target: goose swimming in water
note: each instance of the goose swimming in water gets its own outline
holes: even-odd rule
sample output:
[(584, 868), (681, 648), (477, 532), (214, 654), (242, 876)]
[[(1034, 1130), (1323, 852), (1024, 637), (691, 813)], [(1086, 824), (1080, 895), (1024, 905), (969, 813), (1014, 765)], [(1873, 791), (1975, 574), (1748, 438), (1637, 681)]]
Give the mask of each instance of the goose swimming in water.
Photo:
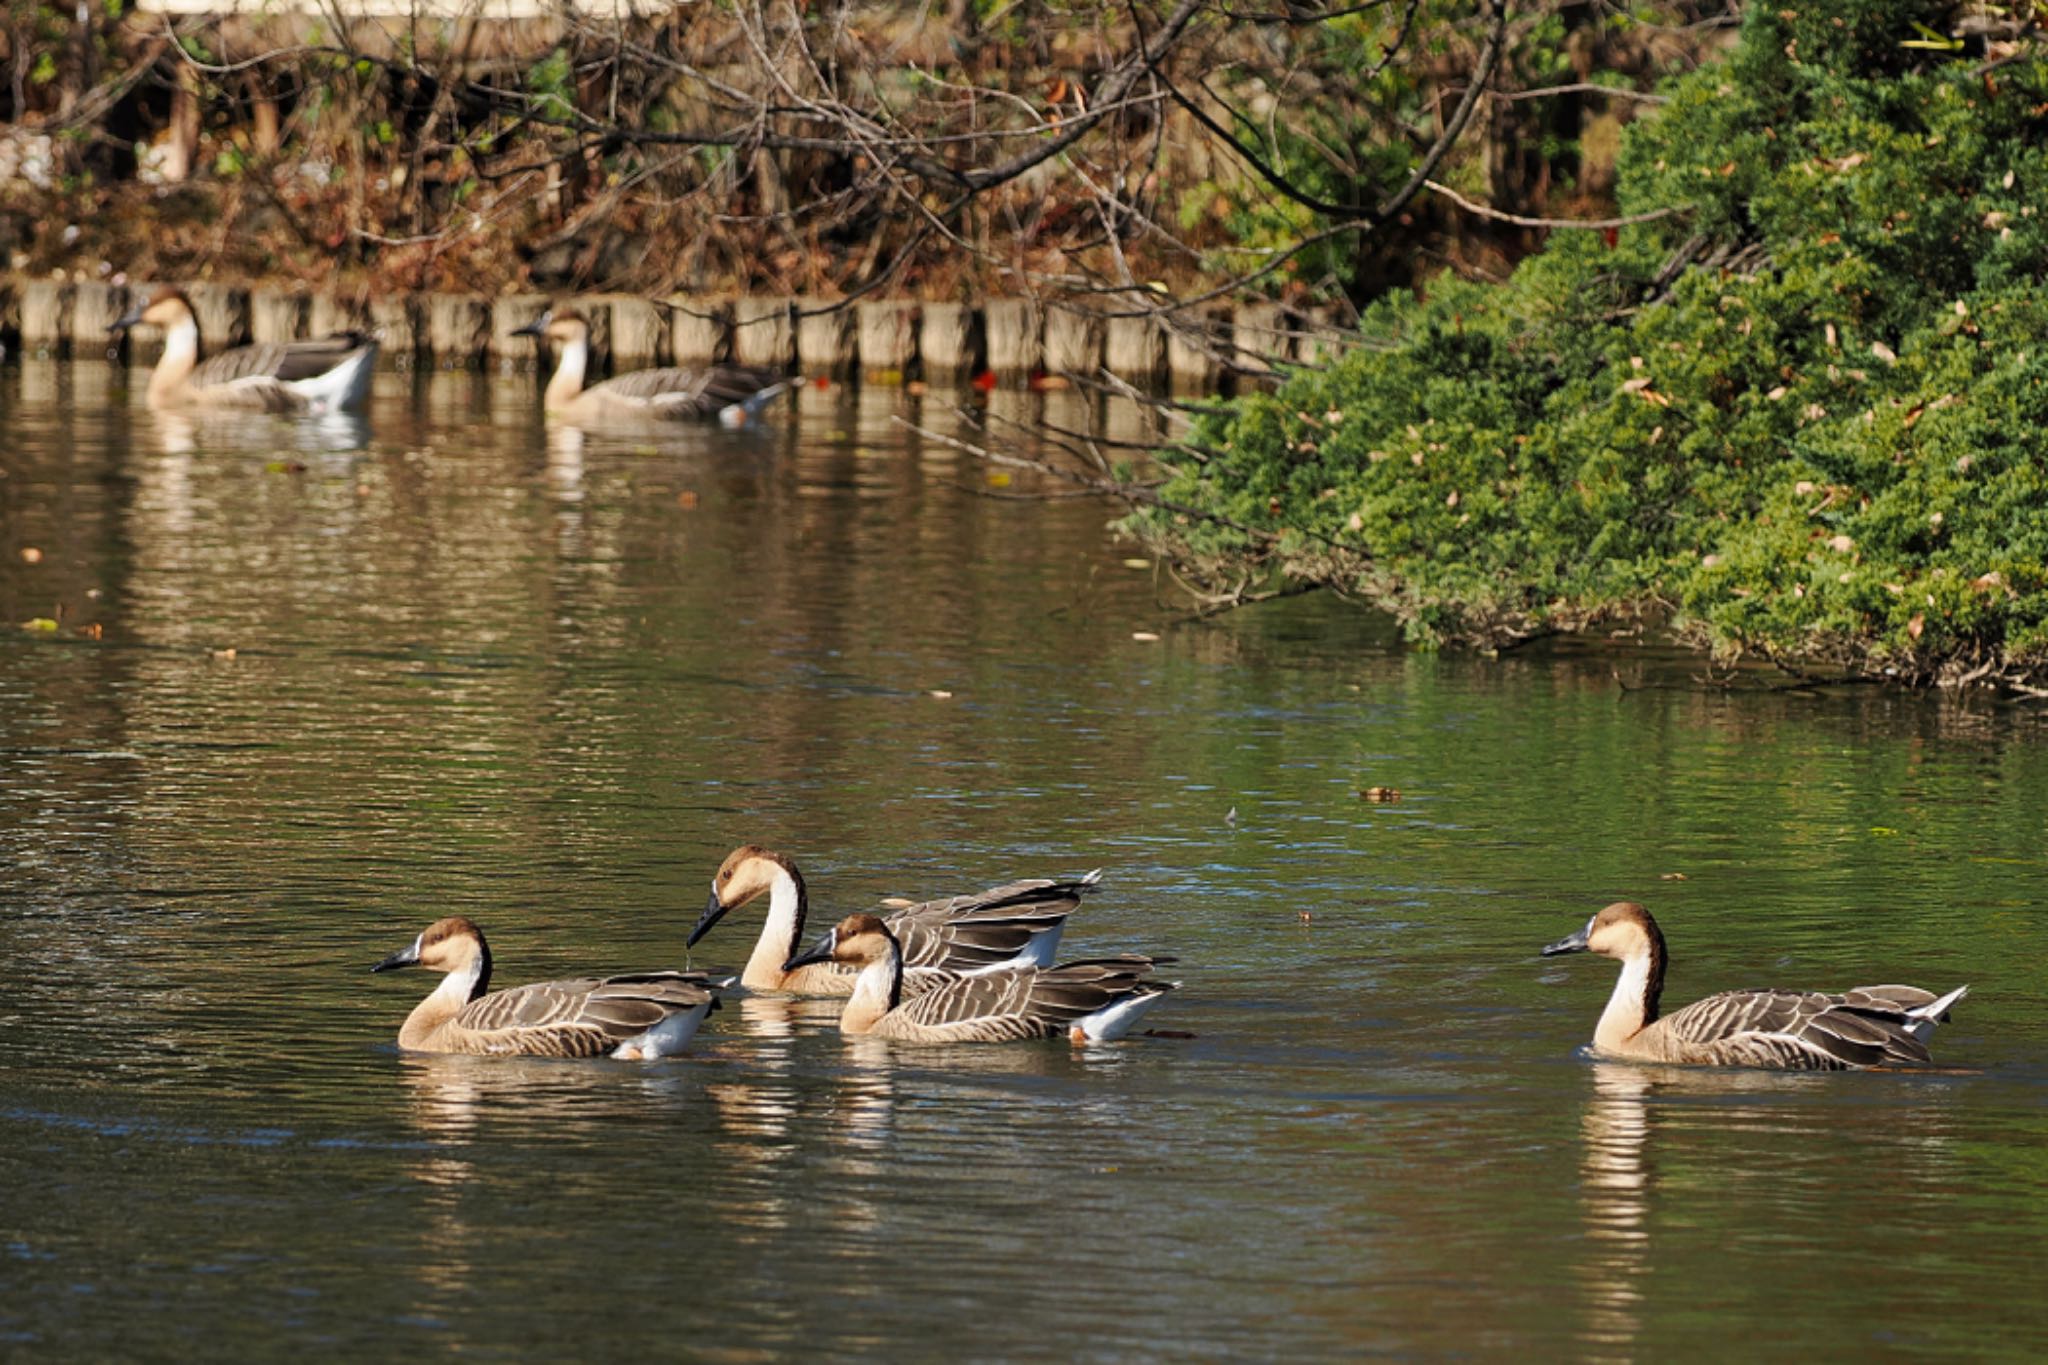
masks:
[[(1100, 882), (1099, 868), (1076, 880), (1025, 879), (972, 894), (895, 908), (885, 920), (901, 945), (913, 993), (922, 986), (924, 968), (971, 971), (1022, 962), (1050, 966), (1067, 918)], [(747, 988), (820, 996), (847, 996), (854, 988), (855, 972), (822, 960), (792, 969), (788, 963), (800, 950), (808, 908), (807, 886), (793, 859), (752, 844), (729, 853), (715, 876), (707, 906), (685, 944), (693, 947), (724, 915), (767, 893), (769, 913), (740, 980)]]
[(763, 367), (723, 365), (701, 369), (659, 368), (631, 372), (587, 387), (585, 382), (590, 362), (590, 323), (579, 311), (568, 308), (543, 312), (534, 322), (515, 330), (514, 334), (544, 337), (558, 348), (558, 364), (543, 393), (546, 414), (571, 422), (601, 422), (605, 420), (718, 420), (726, 427), (742, 427), (794, 382), (778, 371)]
[(785, 964), (792, 971), (813, 963), (836, 962), (859, 972), (841, 1021), (842, 1033), (921, 1043), (995, 1042), (1068, 1035), (1074, 1042), (1114, 1040), (1126, 1035), (1139, 1018), (1180, 984), (1149, 979), (1153, 969), (1172, 960), (1133, 955), (1073, 962), (1056, 966), (1016, 965), (966, 973), (938, 972), (914, 998), (906, 998), (904, 949), (881, 918), (865, 913), (845, 917), (817, 946)]
[(416, 966), (447, 973), (447, 978), (410, 1013), (397, 1037), (402, 1049), (425, 1052), (573, 1057), (609, 1056), (626, 1060), (652, 1060), (681, 1051), (708, 1013), (719, 1006), (716, 992), (732, 980), (695, 972), (665, 972), (543, 981), (488, 994), (492, 958), (480, 928), (464, 917), (449, 917), (432, 924), (408, 946), (371, 967), (372, 973)]
[(1633, 1060), (1794, 1070), (1836, 1070), (1930, 1063), (1927, 1040), (1969, 988), (1962, 986), (1944, 996), (1904, 984), (1861, 987), (1839, 994), (1776, 989), (1733, 990), (1709, 996), (1670, 1015), (1660, 1017), (1659, 1006), (1668, 957), (1663, 935), (1649, 913), (1639, 903), (1619, 902), (1605, 907), (1577, 932), (1544, 947), (1543, 956), (1589, 951), (1621, 960), (1622, 974), (1596, 1028), (1592, 1048), (1599, 1056)]
[(163, 329), (165, 348), (150, 377), (146, 397), (151, 408), (208, 408), (320, 415), (363, 405), (368, 395), (378, 347), (375, 338), (347, 332), (311, 340), (242, 346), (200, 361), (200, 337), (196, 314), (186, 296), (176, 289), (160, 288), (146, 295), (109, 328), (115, 334), (144, 322)]

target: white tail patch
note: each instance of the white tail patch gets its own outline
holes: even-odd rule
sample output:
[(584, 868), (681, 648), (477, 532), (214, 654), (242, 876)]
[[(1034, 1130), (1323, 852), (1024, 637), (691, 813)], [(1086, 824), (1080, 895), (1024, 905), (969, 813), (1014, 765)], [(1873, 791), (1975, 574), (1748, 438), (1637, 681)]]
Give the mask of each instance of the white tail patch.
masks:
[(1930, 1003), (1907, 1012), (1908, 1025), (1906, 1030), (1923, 1044), (1930, 1039), (1942, 1016), (1954, 1005), (1967, 995), (1969, 987), (1965, 985)]
[(304, 399), (310, 412), (319, 413), (331, 412), (361, 405), (367, 396), (373, 374), (378, 345), (372, 341), (347, 355), (333, 368), (319, 375), (301, 380), (288, 381), (284, 386)]
[(651, 1061), (680, 1052), (688, 1045), (712, 1007), (712, 1002), (708, 1002), (670, 1015), (653, 1027), (617, 1046), (610, 1055), (617, 1059)]
[(1165, 997), (1164, 990), (1148, 990), (1123, 997), (1110, 1005), (1075, 1021), (1073, 1029), (1090, 1041), (1099, 1042), (1113, 1041), (1126, 1035), (1141, 1017)]

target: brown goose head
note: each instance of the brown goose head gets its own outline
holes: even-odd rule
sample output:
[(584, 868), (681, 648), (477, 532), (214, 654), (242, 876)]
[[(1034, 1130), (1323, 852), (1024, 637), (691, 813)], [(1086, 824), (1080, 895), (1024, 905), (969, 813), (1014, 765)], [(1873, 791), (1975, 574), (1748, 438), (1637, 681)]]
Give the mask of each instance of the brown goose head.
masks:
[(1616, 902), (1599, 911), (1578, 931), (1543, 947), (1542, 954), (1548, 956), (1587, 951), (1625, 961), (1645, 955), (1661, 958), (1664, 951), (1664, 940), (1654, 920), (1642, 905), (1632, 902)]
[(686, 947), (693, 946), (727, 913), (744, 905), (772, 889), (778, 871), (790, 873), (801, 890), (803, 882), (793, 863), (785, 856), (757, 845), (748, 844), (735, 849), (726, 857), (715, 875), (706, 908), (686, 941)]
[(185, 322), (196, 322), (196, 315), (188, 298), (178, 289), (167, 287), (158, 287), (139, 296), (128, 311), (110, 325), (109, 334), (125, 331), (139, 324), (148, 324), (167, 330)]
[(482, 932), (475, 923), (465, 917), (454, 916), (438, 920), (421, 933), (411, 945), (389, 956), (371, 967), (372, 973), (414, 966), (445, 973), (469, 969), (480, 957), (487, 965), (490, 955)]
[(832, 961), (859, 969), (883, 960), (899, 949), (893, 935), (879, 917), (865, 913), (857, 913), (844, 918), (809, 951), (792, 957), (784, 963), (784, 971), (792, 971), (806, 964)]
[(578, 341), (587, 341), (591, 330), (588, 318), (572, 307), (558, 309), (552, 308), (546, 310), (532, 322), (513, 331), (512, 335), (530, 335), (544, 338), (556, 346), (565, 346)]

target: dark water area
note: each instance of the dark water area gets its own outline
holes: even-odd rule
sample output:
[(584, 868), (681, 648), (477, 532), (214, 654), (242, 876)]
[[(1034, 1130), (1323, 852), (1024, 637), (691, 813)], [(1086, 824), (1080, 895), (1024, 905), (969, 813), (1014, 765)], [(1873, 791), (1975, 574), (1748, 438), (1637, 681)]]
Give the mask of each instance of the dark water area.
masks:
[[(548, 433), (529, 377), (383, 376), (366, 424), (159, 417), (106, 366), (32, 364), (0, 371), (0, 1352), (9, 1359), (317, 1355), (1014, 1358), (1856, 1355), (2027, 1358), (2048, 1352), (2047, 730), (2034, 709), (1881, 692), (1721, 691), (1697, 684), (1693, 659), (1624, 646), (1487, 660), (1413, 652), (1372, 615), (1310, 597), (1193, 622), (1093, 500), (1051, 499), (901, 422), (962, 430), (951, 399), (809, 391), (762, 432)], [(490, 933), (499, 982), (685, 964), (684, 942), (722, 855), (751, 840), (799, 860), (821, 915), (1103, 866), (1107, 885), (1069, 924), (1068, 953), (1172, 952), (1183, 988), (1147, 1021), (1192, 1037), (930, 1049), (841, 1039), (835, 1003), (735, 997), (682, 1058), (646, 1066), (401, 1055), (394, 1033), (429, 982), (366, 970), (441, 914), (469, 914)], [(1671, 1005), (1729, 986), (1971, 985), (1928, 1074), (1781, 1075), (1594, 1064), (1583, 1056), (1614, 965), (1535, 952), (1621, 897), (1648, 903), (1672, 943)], [(688, 965), (738, 969), (760, 920), (743, 910), (696, 947)], [(1061, 395), (1056, 420), (1136, 424)]]

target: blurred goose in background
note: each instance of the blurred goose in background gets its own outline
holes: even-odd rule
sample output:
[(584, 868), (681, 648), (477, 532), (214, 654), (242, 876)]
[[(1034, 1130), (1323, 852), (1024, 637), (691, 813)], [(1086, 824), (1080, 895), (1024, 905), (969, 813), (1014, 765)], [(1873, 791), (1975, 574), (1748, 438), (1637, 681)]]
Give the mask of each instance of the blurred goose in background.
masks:
[(1799, 1070), (1836, 1070), (1930, 1063), (1927, 1040), (1969, 988), (1962, 986), (1942, 997), (1917, 987), (1898, 985), (1860, 987), (1841, 994), (1772, 989), (1733, 990), (1709, 996), (1663, 1018), (1658, 1010), (1668, 957), (1663, 935), (1649, 913), (1639, 903), (1619, 902), (1605, 907), (1577, 932), (1544, 947), (1543, 956), (1589, 951), (1621, 960), (1622, 974), (1596, 1028), (1592, 1047), (1599, 1056), (1644, 1061)]
[(625, 1060), (653, 1060), (682, 1050), (718, 1002), (716, 992), (732, 981), (694, 972), (666, 972), (544, 981), (488, 994), (492, 957), (479, 927), (460, 916), (441, 919), (426, 929), (408, 946), (371, 967), (372, 973), (415, 966), (446, 973), (446, 979), (413, 1010), (398, 1033), (399, 1046), (413, 1051), (582, 1058), (604, 1055)]
[(586, 387), (591, 353), (589, 320), (573, 308), (551, 309), (512, 334), (543, 337), (557, 348), (559, 360), (543, 394), (546, 414), (573, 422), (601, 422), (607, 419), (700, 420), (716, 419), (726, 427), (744, 427), (759, 411), (794, 382), (785, 375), (767, 367), (720, 365), (701, 369), (657, 368), (632, 372)]
[[(1102, 874), (1099, 868), (1076, 880), (1026, 879), (975, 893), (894, 908), (885, 920), (902, 947), (913, 995), (924, 985), (926, 968), (965, 972), (1016, 964), (1051, 965), (1066, 921), (1084, 895), (1098, 888)], [(847, 996), (854, 990), (855, 972), (822, 959), (799, 967), (788, 965), (801, 949), (808, 908), (807, 886), (793, 859), (753, 844), (730, 852), (715, 875), (707, 906), (685, 944), (693, 947), (724, 915), (767, 893), (770, 899), (766, 922), (740, 979), (748, 988), (820, 996)]]
[(1180, 983), (1150, 980), (1151, 971), (1172, 959), (1132, 955), (1074, 962), (1052, 967), (1019, 965), (966, 973), (941, 973), (913, 998), (906, 998), (904, 952), (896, 937), (882, 919), (862, 912), (843, 919), (817, 946), (785, 964), (791, 971), (813, 963), (835, 962), (857, 970), (856, 984), (841, 1019), (841, 1032), (918, 1043), (996, 1042), (1067, 1035), (1074, 1041), (1112, 1041), (1125, 1035), (1142, 1016)]
[(146, 398), (151, 408), (210, 408), (310, 414), (325, 414), (363, 405), (368, 395), (378, 347), (375, 338), (359, 333), (340, 333), (317, 339), (245, 346), (224, 351), (202, 362), (199, 358), (201, 341), (196, 315), (187, 297), (175, 288), (151, 290), (109, 328), (116, 334), (143, 322), (163, 329), (164, 350), (150, 376)]

